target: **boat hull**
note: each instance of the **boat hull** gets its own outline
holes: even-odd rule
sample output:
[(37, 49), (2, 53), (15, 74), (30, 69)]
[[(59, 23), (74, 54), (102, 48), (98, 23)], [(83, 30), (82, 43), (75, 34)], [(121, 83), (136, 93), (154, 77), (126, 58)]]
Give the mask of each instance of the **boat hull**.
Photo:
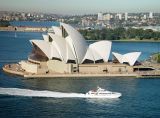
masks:
[(106, 95), (95, 95), (97, 94), (94, 95), (86, 94), (86, 98), (107, 98), (111, 99), (114, 98), (118, 98), (122, 96), (122, 94), (120, 93), (114, 93), (116, 94)]

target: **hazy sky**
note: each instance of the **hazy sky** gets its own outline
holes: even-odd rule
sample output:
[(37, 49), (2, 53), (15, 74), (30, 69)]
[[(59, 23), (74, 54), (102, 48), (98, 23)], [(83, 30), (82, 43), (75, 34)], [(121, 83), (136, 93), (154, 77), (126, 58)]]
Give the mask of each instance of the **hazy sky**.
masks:
[(46, 12), (50, 13), (67, 14), (84, 14), (102, 12), (150, 12), (148, 11), (156, 12), (160, 12), (160, 0), (0, 0), (0, 11), (4, 11), (5, 10), (10, 11), (14, 11), (33, 12)]

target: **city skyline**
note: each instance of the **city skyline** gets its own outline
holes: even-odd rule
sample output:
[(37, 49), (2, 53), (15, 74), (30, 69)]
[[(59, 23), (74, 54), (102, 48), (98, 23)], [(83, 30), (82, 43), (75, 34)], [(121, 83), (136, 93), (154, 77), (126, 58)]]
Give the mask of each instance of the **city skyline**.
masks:
[(49, 13), (73, 15), (82, 14), (92, 14), (100, 12), (150, 12), (150, 11), (154, 12), (158, 12), (160, 11), (159, 4), (160, 6), (160, 1), (158, 0), (134, 0), (92, 0), (86, 0), (88, 1), (82, 0), (78, 1), (74, 0), (68, 0), (67, 2), (64, 0), (11, 0), (13, 1), (7, 0), (0, 0), (1, 4), (0, 5), (0, 11), (11, 11), (30, 12), (38, 12)]

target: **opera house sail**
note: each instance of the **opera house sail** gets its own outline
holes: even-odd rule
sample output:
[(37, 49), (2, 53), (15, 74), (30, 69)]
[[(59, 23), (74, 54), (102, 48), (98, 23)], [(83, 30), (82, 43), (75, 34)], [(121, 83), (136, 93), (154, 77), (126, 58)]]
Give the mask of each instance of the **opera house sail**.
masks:
[(60, 28), (58, 27), (52, 27), (54, 31), (54, 33), (48, 33), (48, 35), (43, 35), (44, 40), (31, 40), (31, 42), (33, 46), (33, 53), (30, 58), (35, 59), (45, 60), (49, 59), (48, 60), (56, 59), (62, 61), (66, 63), (76, 63), (80, 64), (85, 63), (95, 63), (99, 61), (100, 60), (104, 62), (107, 62), (109, 58), (111, 47), (111, 42), (109, 41), (104, 41), (96, 42), (90, 45), (87, 45), (87, 43), (84, 38), (79, 32), (69, 25), (68, 24), (60, 23)]
[(130, 66), (133, 66), (134, 65), (141, 54), (141, 52), (134, 52), (128, 53), (123, 55), (118, 53), (112, 52), (112, 53), (114, 57), (115, 58), (121, 63), (129, 63)]
[[(75, 29), (71, 26), (67, 24), (61, 22), (59, 27), (54, 26), (52, 27), (53, 31), (44, 35), (43, 36), (43, 40), (37, 39), (30, 40), (31, 43), (33, 47), (31, 54), (29, 56), (27, 61), (23, 61), (19, 62), (20, 65), (22, 69), (26, 72), (34, 74), (58, 73), (104, 73), (109, 72), (118, 71), (118, 68), (124, 68), (124, 66), (118, 65), (120, 66), (115, 66), (112, 62), (112, 64), (108, 62), (110, 57), (112, 42), (107, 40), (95, 42), (90, 44), (88, 44), (82, 35)], [(118, 59), (120, 63), (127, 62), (131, 65), (133, 65), (138, 58), (139, 54), (140, 53), (135, 53), (124, 55), (122, 55), (115, 53), (112, 54)], [(134, 69), (129, 66), (130, 65), (125, 65), (125, 69), (128, 69), (128, 71), (132, 71)], [(130, 60), (129, 56), (132, 56), (136, 58)]]

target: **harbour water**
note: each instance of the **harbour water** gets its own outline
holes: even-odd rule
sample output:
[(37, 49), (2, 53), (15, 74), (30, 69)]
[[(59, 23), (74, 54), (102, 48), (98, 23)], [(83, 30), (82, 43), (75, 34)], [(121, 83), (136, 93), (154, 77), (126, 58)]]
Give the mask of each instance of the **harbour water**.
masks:
[(38, 27), (50, 27), (54, 25), (54, 26), (58, 26), (59, 24), (59, 22), (49, 21), (45, 22), (47, 21), (42, 21), (38, 22), (34, 21), (36, 22), (32, 21), (22, 21), (20, 22), (18, 21), (14, 21), (9, 23), (13, 26), (25, 26), (29, 27), (27, 26)]
[[(37, 118), (69, 118), (82, 117), (95, 118), (99, 117), (104, 118), (140, 118), (144, 117), (151, 118), (156, 118), (160, 117), (160, 101), (159, 103), (160, 95), (160, 78), (139, 79), (135, 78), (121, 77), (112, 78), (108, 77), (90, 78), (55, 78), (27, 79), (17, 76), (10, 75), (5, 73), (0, 69), (0, 88), (14, 88), (29, 89), (37, 91), (38, 90), (46, 90), (56, 92), (85, 93), (99, 86), (108, 90), (114, 91), (122, 93), (122, 97), (118, 99), (95, 99), (73, 98), (46, 98), (18, 96), (0, 95), (0, 117), (3, 118), (26, 118), (30, 117)], [(11, 62), (23, 60), (27, 59), (27, 55), (30, 53), (32, 48), (29, 40), (34, 39), (42, 39), (41, 33), (24, 32), (0, 32), (0, 68), (5, 64)], [(143, 60), (147, 58), (152, 54), (159, 51), (160, 43), (156, 42), (151, 43), (149, 42), (113, 42), (112, 51), (121, 53), (125, 53), (133, 51), (142, 51), (142, 54), (139, 60)]]

